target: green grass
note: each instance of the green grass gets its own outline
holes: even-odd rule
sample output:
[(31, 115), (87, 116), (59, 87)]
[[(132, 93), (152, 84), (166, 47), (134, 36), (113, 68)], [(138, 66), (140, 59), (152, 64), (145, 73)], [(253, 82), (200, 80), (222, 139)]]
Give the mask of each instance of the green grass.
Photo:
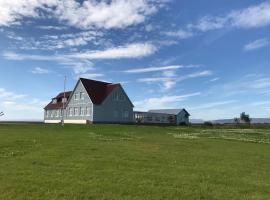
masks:
[(67, 125), (63, 127), (59, 125), (0, 124), (0, 200), (33, 200), (44, 199), (49, 200), (106, 199), (111, 200), (134, 199), (140, 200), (159, 199), (203, 199), (207, 200), (216, 199), (270, 199), (270, 128), (264, 127), (246, 127), (242, 128), (224, 127), (168, 127), (109, 125)]

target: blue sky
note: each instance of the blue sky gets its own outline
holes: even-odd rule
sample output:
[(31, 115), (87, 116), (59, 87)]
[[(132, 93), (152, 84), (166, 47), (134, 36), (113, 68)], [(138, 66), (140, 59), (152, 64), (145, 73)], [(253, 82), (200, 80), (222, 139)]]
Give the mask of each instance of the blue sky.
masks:
[(241, 111), (245, 111), (253, 117), (270, 117), (270, 79), (269, 75), (270, 39), (270, 1), (248, 0), (243, 1), (227, 0), (112, 0), (84, 0), (79, 1), (71, 0), (15, 0), (13, 1), (0, 1), (0, 111), (4, 111), (5, 115), (3, 119), (43, 119), (43, 107), (59, 92), (63, 90), (63, 77), (67, 75), (67, 88), (71, 91), (79, 77), (122, 83), (135, 106), (135, 110), (145, 110), (157, 108), (180, 108), (185, 107), (191, 114), (193, 118), (206, 120), (237, 117)]

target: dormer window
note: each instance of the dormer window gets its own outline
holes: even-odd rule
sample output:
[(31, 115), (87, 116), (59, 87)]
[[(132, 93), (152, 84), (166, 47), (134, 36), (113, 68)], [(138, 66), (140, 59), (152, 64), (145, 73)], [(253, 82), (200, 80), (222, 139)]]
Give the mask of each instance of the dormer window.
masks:
[(63, 103), (67, 102), (67, 98), (62, 98), (62, 103)]
[(52, 99), (52, 103), (55, 104), (57, 103), (57, 99)]

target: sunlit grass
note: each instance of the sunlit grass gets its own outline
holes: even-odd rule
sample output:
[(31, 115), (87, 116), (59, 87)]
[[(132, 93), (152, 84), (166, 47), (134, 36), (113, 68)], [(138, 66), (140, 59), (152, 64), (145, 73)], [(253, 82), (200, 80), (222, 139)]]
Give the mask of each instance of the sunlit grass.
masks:
[(113, 199), (117, 200), (126, 199), (226, 199), (270, 199), (270, 158), (270, 127), (245, 127), (241, 128), (223, 127), (165, 127), (122, 125), (67, 125), (63, 127), (59, 125), (11, 125), (0, 124), (0, 199), (7, 200), (55, 199), (60, 200), (65, 199)]

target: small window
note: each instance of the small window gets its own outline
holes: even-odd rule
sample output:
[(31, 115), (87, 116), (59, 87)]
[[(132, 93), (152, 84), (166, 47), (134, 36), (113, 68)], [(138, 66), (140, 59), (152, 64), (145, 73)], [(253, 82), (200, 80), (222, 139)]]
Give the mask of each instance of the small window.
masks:
[(54, 110), (51, 110), (51, 118), (55, 117), (54, 116)]
[(129, 111), (128, 110), (124, 110), (123, 114), (123, 118), (128, 118), (129, 116)]
[(69, 108), (69, 116), (72, 116), (73, 112), (72, 113), (72, 108)]
[(79, 94), (77, 93), (74, 94), (74, 99), (77, 100), (78, 100), (78, 98)]
[(124, 95), (120, 93), (119, 95), (119, 99), (120, 101), (124, 101), (125, 100), (125, 96)]
[(57, 118), (59, 115), (59, 110), (56, 110), (55, 115)]
[(49, 110), (46, 110), (46, 116), (48, 119), (50, 112), (49, 114)]
[(91, 108), (90, 107), (86, 107), (86, 115), (89, 116), (91, 115)]
[(113, 94), (113, 101), (117, 101), (118, 99), (118, 94), (119, 93), (115, 92)]
[(77, 116), (79, 115), (79, 108), (75, 107), (74, 110), (74, 115)]
[(81, 107), (80, 110), (80, 116), (84, 116), (84, 113), (85, 111), (83, 107)]
[(57, 102), (57, 99), (53, 99), (52, 102), (54, 104), (58, 103)]
[(67, 98), (62, 98), (62, 103), (63, 103), (67, 102)]
[(64, 116), (63, 115), (63, 110), (62, 109), (58, 111), (60, 111), (60, 117)]
[(84, 100), (84, 92), (80, 92), (80, 99), (83, 100)]

